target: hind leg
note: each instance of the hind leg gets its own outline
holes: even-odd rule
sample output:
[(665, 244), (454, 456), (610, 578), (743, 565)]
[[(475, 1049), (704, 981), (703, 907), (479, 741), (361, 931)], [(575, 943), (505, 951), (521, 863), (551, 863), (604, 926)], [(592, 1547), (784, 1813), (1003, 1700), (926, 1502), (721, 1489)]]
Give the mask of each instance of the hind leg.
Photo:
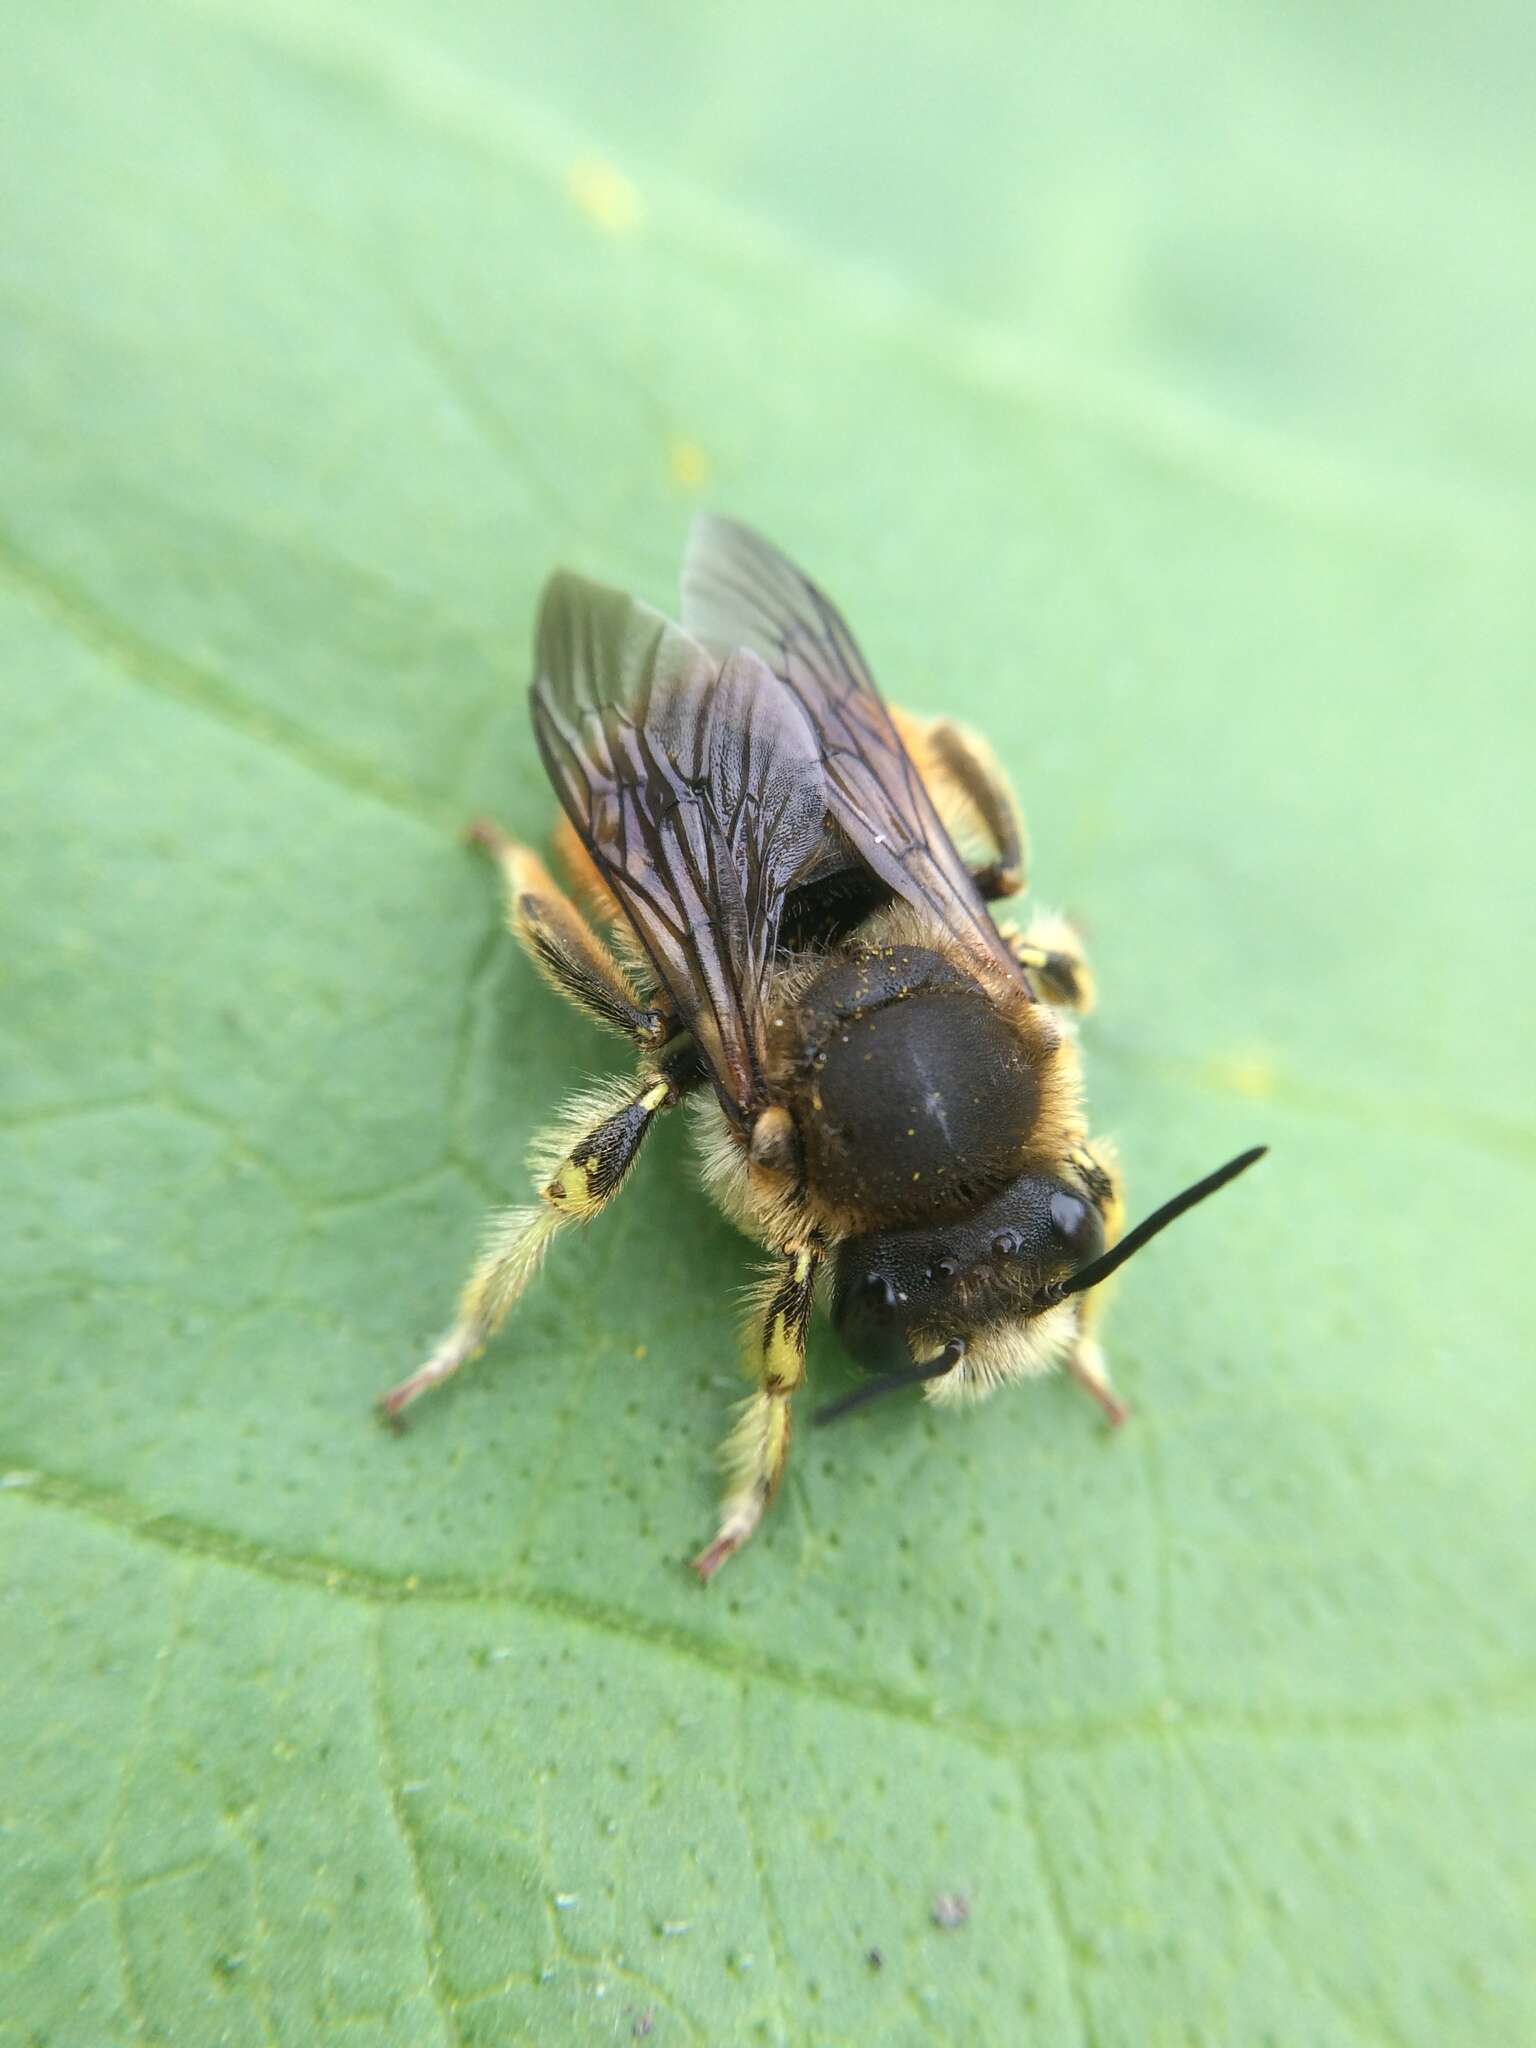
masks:
[[(981, 828), (995, 847), (995, 859), (971, 873), (984, 900), (995, 901), (1018, 894), (1025, 884), (1025, 834), (1011, 788), (990, 746), (979, 735), (944, 718), (924, 723), (901, 714), (897, 722), (950, 829)], [(1064, 918), (1041, 912), (1024, 929), (1004, 924), (1003, 933), (1020, 964), (1035, 976), (1047, 1001), (1085, 1014), (1094, 1007), (1095, 989), (1080, 935)]]
[(645, 1050), (657, 1048), (677, 1029), (668, 1012), (643, 1000), (625, 969), (557, 883), (537, 855), (514, 841), (493, 823), (478, 819), (467, 830), (465, 837), (491, 854), (501, 871), (508, 926), (530, 956), (539, 972), (560, 994), (605, 1028), (617, 1031)]
[(1022, 821), (1010, 785), (990, 745), (976, 733), (943, 717), (925, 721), (899, 711), (895, 716), (900, 731), (948, 828), (964, 834), (978, 827), (992, 843), (995, 858), (972, 873), (983, 899), (991, 901), (1016, 895), (1025, 885), (1025, 839)]

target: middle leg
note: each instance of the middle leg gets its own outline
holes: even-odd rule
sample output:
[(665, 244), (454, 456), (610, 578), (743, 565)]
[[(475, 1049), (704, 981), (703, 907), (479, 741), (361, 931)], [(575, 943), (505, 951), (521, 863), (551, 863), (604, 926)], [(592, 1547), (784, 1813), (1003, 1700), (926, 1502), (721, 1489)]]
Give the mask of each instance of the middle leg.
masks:
[(1066, 919), (1048, 912), (1036, 915), (1024, 930), (1012, 924), (1000, 927), (1011, 952), (1020, 965), (1037, 978), (1046, 1001), (1087, 1015), (1093, 1009), (1096, 998), (1095, 980), (1088, 965), (1081, 935)]
[(463, 1290), (456, 1320), (418, 1370), (379, 1397), (378, 1408), (392, 1422), (418, 1397), (450, 1378), (483, 1350), (539, 1269), (551, 1241), (562, 1226), (592, 1220), (616, 1196), (657, 1115), (677, 1101), (688, 1082), (653, 1071), (634, 1090), (610, 1088), (600, 1107), (591, 1097), (579, 1098), (564, 1118), (530, 1147), (530, 1162), (542, 1183), (539, 1201), (530, 1207), (502, 1212), (493, 1217), (484, 1250)]

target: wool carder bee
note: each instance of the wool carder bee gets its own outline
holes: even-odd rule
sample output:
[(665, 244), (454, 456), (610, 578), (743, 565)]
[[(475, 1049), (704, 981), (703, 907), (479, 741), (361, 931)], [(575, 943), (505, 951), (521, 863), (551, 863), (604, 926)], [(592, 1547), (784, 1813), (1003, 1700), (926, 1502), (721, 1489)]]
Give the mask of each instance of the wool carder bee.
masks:
[(541, 756), (565, 813), (556, 838), (580, 908), (534, 853), (486, 823), (471, 829), (501, 867), (510, 927), (556, 991), (635, 1047), (638, 1078), (582, 1095), (531, 1151), (535, 1203), (494, 1216), (453, 1325), (420, 1369), (381, 1399), (391, 1418), (483, 1349), (564, 1227), (593, 1219), (616, 1196), (657, 1117), (689, 1098), (705, 1188), (772, 1260), (751, 1298), (747, 1343), (755, 1385), (727, 1441), (728, 1486), (716, 1536), (693, 1562), (705, 1580), (751, 1536), (782, 1477), (817, 1295), (853, 1360), (871, 1376), (822, 1417), (912, 1384), (934, 1405), (962, 1404), (1059, 1365), (1120, 1420), (1096, 1329), (1097, 1286), (1159, 1229), (1261, 1156), (1257, 1147), (1182, 1193), (1125, 1237), (1115, 1152), (1087, 1131), (1075, 1016), (1091, 1007), (1094, 987), (1076, 931), (1056, 916), (999, 925), (986, 907), (1024, 888), (1023, 828), (1003, 773), (986, 742), (948, 719), (920, 720), (886, 707), (838, 610), (776, 550), (741, 525), (702, 516), (688, 539), (679, 624), (629, 597), (562, 571), (547, 583), (538, 624), (531, 714)]

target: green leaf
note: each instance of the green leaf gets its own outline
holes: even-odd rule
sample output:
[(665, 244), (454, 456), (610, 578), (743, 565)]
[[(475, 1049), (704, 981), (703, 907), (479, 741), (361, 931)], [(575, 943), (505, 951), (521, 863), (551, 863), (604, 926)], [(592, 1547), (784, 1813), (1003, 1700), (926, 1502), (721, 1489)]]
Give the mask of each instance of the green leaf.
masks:
[[(1529, 1256), (1533, 617), (1529, 9), (1288, 11), (1124, 10), (1120, 29), (998, 9), (693, 9), (222, 1), (16, 11), (6, 33), (0, 348), (0, 832), (4, 837), (0, 1279), (5, 1284), (2, 2040), (30, 2044), (661, 2042), (1231, 2044), (1481, 2048), (1536, 2036)], [(670, 1126), (611, 1217), (557, 1254), (501, 1343), (396, 1441), (368, 1410), (442, 1324), (486, 1204), (519, 1198), (528, 1135), (612, 1051), (555, 1003), (499, 931), (493, 878), (454, 835), (478, 811), (542, 838), (552, 812), (523, 708), (536, 592), (560, 563), (669, 608), (687, 518), (706, 501), (761, 525), (837, 593), (893, 697), (987, 729), (1024, 794), (1040, 892), (1087, 924), (1103, 1000), (1084, 1037), (1097, 1125), (1119, 1136), (1136, 1213), (1251, 1141), (1271, 1159), (1125, 1272), (1106, 1335), (1134, 1420), (1112, 1440), (1070, 1387), (1047, 1384), (941, 1422), (899, 1402), (800, 1442), (772, 1523), (706, 1594), (680, 1563), (709, 1532), (747, 1249), (707, 1207)], [(821, 1330), (810, 1363), (823, 1391), (849, 1382)], [(938, 1892), (969, 1899), (965, 1925), (934, 1924)]]

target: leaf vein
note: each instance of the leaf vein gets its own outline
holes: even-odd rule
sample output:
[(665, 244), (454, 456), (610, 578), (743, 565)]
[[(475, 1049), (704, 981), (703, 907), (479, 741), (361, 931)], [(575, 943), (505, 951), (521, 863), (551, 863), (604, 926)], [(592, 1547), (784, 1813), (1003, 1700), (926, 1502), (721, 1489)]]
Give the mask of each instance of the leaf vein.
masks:
[(380, 1611), (368, 1636), (368, 1692), (378, 1754), (379, 1778), (393, 1826), (401, 1846), (421, 1925), (426, 1986), (439, 2015), (445, 2040), (457, 2048), (464, 2038), (449, 1989), (442, 1980), (444, 1948), (439, 1923), (425, 1880), (419, 1842), (401, 1788), (405, 1780), (385, 1702), (383, 1635), (385, 1615)]
[(720, 1644), (671, 1623), (654, 1622), (578, 1594), (506, 1580), (398, 1578), (331, 1561), (294, 1556), (175, 1517), (149, 1514), (117, 1495), (25, 1467), (0, 1449), (0, 1470), (9, 1482), (0, 1492), (15, 1502), (72, 1513), (171, 1554), (385, 1609), (394, 1605), (498, 1606), (555, 1619), (609, 1638), (647, 1647), (742, 1681), (764, 1681), (816, 1700), (891, 1719), (994, 1756), (1016, 1757), (1022, 1747), (1082, 1751), (1139, 1740), (1164, 1742), (1174, 1717), (1185, 1730), (1209, 1729), (1266, 1739), (1280, 1737), (1412, 1736), (1454, 1731), (1491, 1715), (1524, 1714), (1536, 1708), (1536, 1671), (1519, 1670), (1474, 1694), (1432, 1697), (1374, 1709), (1302, 1708), (1248, 1712), (1162, 1701), (1120, 1716), (1004, 1725), (971, 1713), (944, 1708), (879, 1684), (853, 1685), (736, 1644)]
[(218, 674), (150, 641), (111, 615), (87, 592), (30, 558), (8, 533), (0, 533), (0, 571), (73, 639), (96, 656), (124, 682), (182, 706), (283, 757), (321, 781), (358, 800), (379, 805), (437, 833), (444, 822), (419, 793), (356, 756), (324, 740), (287, 715), (254, 704)]
[(1407, 2044), (1378, 2018), (1374, 2028), (1344, 2004), (1316, 1970), (1303, 1967), (1276, 1929), (1276, 1916), (1255, 1886), (1222, 1818), (1221, 1807), (1206, 1780), (1191, 1744), (1182, 1740), (1176, 1745), (1214, 1838), (1238, 1888), (1264, 1932), (1265, 1937), (1297, 1983), (1312, 1990), (1352, 2035), (1376, 2048), (1407, 2048)]

